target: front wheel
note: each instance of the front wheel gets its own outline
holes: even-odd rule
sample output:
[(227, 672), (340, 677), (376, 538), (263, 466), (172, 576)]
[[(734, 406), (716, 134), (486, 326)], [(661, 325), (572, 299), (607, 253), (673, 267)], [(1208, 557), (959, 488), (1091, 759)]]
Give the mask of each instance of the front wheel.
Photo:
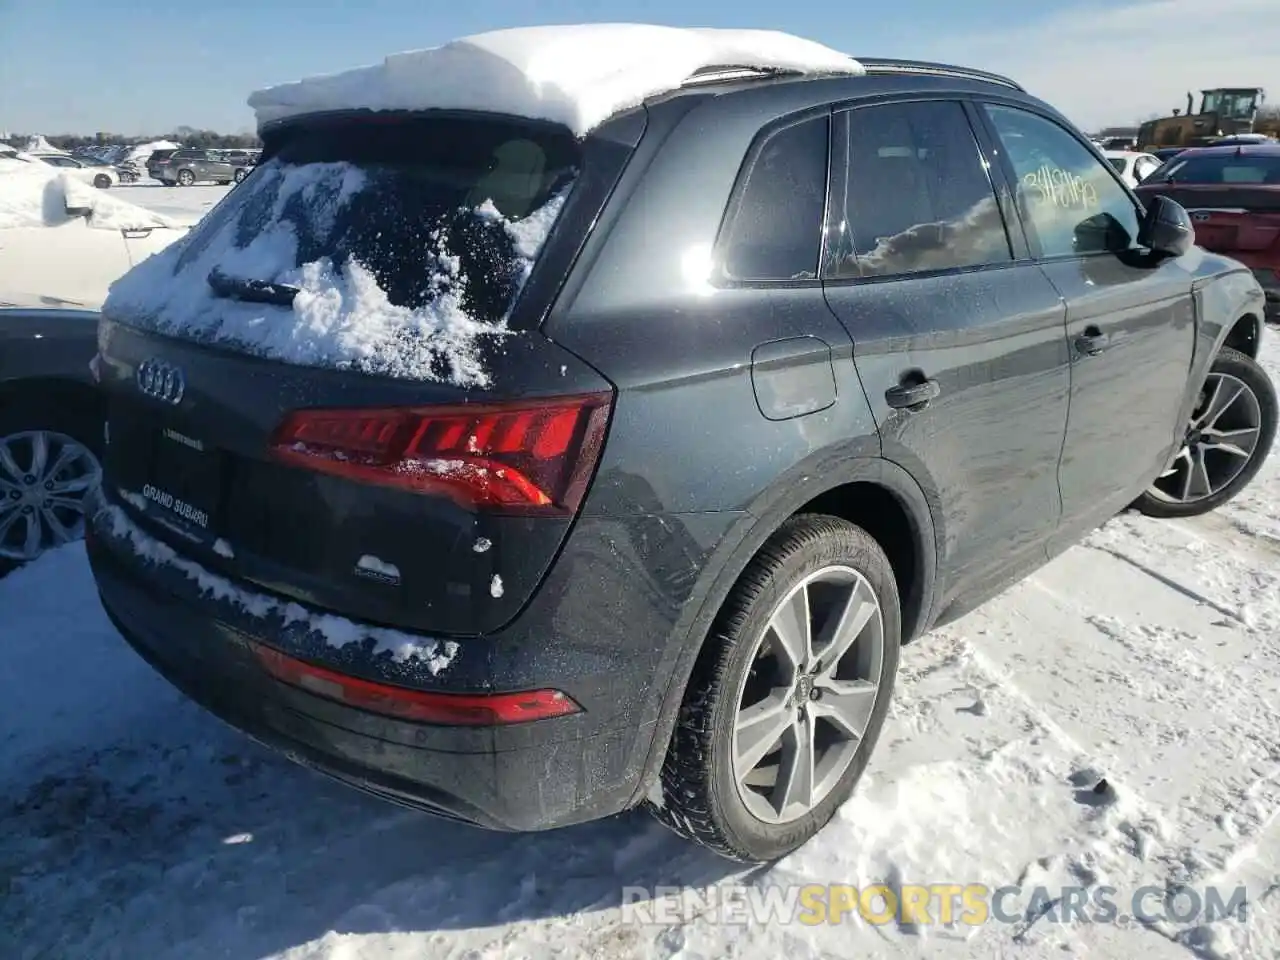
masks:
[(1146, 515), (1164, 518), (1197, 516), (1211, 511), (1235, 497), (1250, 483), (1270, 453), (1277, 425), (1277, 396), (1268, 375), (1251, 357), (1224, 347), (1212, 364), (1184, 434), (1183, 444), (1167, 469), (1133, 505)]
[(240, 168), (235, 171), (234, 176), (234, 183), (239, 184), (247, 177), (247, 170)]
[(94, 177), (93, 184), (96, 188), (103, 189), (108, 189), (113, 184), (109, 176), (103, 174), (99, 174)]
[(661, 775), (662, 799), (650, 809), (664, 825), (728, 858), (745, 862), (769, 862), (791, 853), (818, 833), (852, 792), (870, 757), (888, 710), (897, 669), (901, 631), (899, 597), (892, 569), (880, 545), (863, 530), (834, 516), (806, 515), (792, 518), (772, 536), (735, 585), (695, 666)]

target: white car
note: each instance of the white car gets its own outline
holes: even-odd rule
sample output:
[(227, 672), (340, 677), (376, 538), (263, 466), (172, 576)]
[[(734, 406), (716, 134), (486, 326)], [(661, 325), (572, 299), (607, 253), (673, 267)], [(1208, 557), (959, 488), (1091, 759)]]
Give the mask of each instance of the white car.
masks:
[(1135, 187), (1161, 165), (1161, 161), (1156, 157), (1148, 153), (1132, 151), (1106, 150), (1103, 155), (1130, 187)]
[(190, 226), (108, 195), (49, 166), (20, 159), (0, 159), (0, 307), (56, 307), (97, 310), (105, 300), (110, 284), (137, 263), (183, 236)]
[(60, 153), (34, 153), (29, 155), (56, 169), (61, 173), (102, 189), (106, 189), (119, 183), (120, 177), (116, 170), (108, 164), (91, 162)]

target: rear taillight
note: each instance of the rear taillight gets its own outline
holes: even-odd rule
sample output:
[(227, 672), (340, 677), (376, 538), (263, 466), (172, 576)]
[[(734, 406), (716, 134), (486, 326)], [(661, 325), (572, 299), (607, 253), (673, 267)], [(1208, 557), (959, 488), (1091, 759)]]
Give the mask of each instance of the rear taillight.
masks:
[(427, 692), (377, 683), (343, 674), (295, 659), (265, 646), (252, 644), (253, 650), (263, 668), (278, 681), (357, 709), (419, 723), (454, 726), (501, 726), (566, 716), (581, 712), (581, 707), (571, 698), (558, 690), (544, 689), (511, 693), (467, 694)]
[(273, 436), (271, 451), (276, 460), (365, 483), (448, 496), (469, 509), (499, 512), (573, 514), (580, 504), (602, 446), (611, 400), (609, 392), (579, 396), (516, 401), (509, 403), (385, 409), (316, 409), (290, 413)]

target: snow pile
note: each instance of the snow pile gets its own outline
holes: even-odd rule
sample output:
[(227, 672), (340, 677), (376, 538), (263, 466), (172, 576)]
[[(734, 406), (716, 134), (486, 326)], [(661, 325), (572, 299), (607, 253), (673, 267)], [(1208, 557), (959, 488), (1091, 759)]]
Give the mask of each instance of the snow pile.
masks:
[[(140, 264), (113, 284), (103, 309), (106, 315), (166, 334), (222, 344), (259, 356), (297, 365), (346, 369), (406, 379), (444, 380), (463, 387), (487, 386), (490, 381), (479, 354), (480, 340), (506, 334), (505, 320), (490, 323), (472, 318), (464, 307), (466, 284), (459, 258), (449, 251), (444, 227), (432, 232), (430, 246), (422, 251), (424, 271), (432, 273), (434, 299), (415, 309), (391, 303), (370, 268), (354, 259), (335, 264), (328, 256), (299, 264), (299, 233), (291, 212), (305, 205), (308, 233), (323, 243), (341, 211), (368, 183), (363, 170), (343, 162), (287, 166), (274, 161), (259, 169), (245, 205), (274, 194), (274, 201), (246, 237), (244, 207), (227, 208), (224, 215)], [(518, 223), (502, 221), (514, 244), (522, 276), (527, 274), (566, 197), (564, 192)], [(215, 297), (207, 279), (214, 270), (235, 280), (288, 285), (298, 291), (290, 307)], [(489, 222), (502, 217), (488, 203), (472, 213)]]
[(67, 152), (59, 149), (50, 144), (48, 140), (42, 135), (36, 135), (28, 139), (27, 143), (23, 149), (28, 153), (37, 154), (69, 155)]
[(16, 161), (0, 161), (0, 229), (27, 227), (57, 227), (74, 218), (67, 211), (75, 209), (91, 211), (88, 221), (90, 226), (108, 230), (162, 228), (178, 227), (177, 223), (169, 218), (118, 198), (59, 172), (53, 167)]
[[(280, 618), (285, 625), (302, 622), (312, 633), (318, 633), (329, 646), (339, 649), (373, 639), (373, 655), (389, 653), (395, 662), (416, 661), (434, 676), (450, 665), (460, 648), (455, 641), (442, 642), (389, 629), (366, 627), (333, 614), (314, 614), (295, 603), (279, 601), (263, 594), (252, 593), (184, 558), (166, 544), (150, 536), (133, 522), (120, 507), (104, 503), (99, 515), (105, 515), (112, 537), (127, 541), (136, 554), (147, 562), (176, 569), (198, 585), (203, 594), (236, 605), (255, 618)], [(121, 496), (137, 507), (147, 502), (136, 493), (121, 491)]]
[(691, 29), (642, 24), (601, 23), (509, 29), (466, 37), (438, 47), (388, 56), (383, 63), (258, 90), (248, 98), (260, 125), (287, 117), (339, 109), (401, 110), (446, 109), (479, 110), (558, 122), (582, 136), (618, 112), (637, 106), (651, 96), (676, 89), (700, 69), (714, 67), (753, 67), (811, 74), (863, 74), (866, 70), (855, 60), (826, 46), (781, 32), (757, 30)]
[(112, 194), (70, 177), (63, 175), (58, 178), (68, 209), (90, 209), (89, 225), (96, 228), (111, 230), (138, 230), (158, 228), (180, 229), (183, 225), (174, 219), (123, 200)]

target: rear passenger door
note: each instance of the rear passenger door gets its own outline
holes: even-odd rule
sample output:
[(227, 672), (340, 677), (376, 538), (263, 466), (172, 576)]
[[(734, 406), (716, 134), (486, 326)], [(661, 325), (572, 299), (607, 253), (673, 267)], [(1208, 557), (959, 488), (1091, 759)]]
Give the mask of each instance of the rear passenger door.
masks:
[(1072, 369), (1070, 413), (1059, 476), (1063, 499), (1063, 537), (1067, 542), (1122, 510), (1166, 468), (1180, 438), (1179, 414), (1194, 350), (1195, 322), (1191, 274), (1178, 259), (1154, 261), (1136, 244), (1141, 210), (1112, 170), (1080, 138), (1054, 119), (1021, 106), (989, 103), (982, 107), (1001, 146), (999, 165), (1014, 186), (1029, 245), (1048, 278), (1067, 303), (1067, 327)]
[(1057, 470), (1068, 410), (1069, 370), (1062, 298), (1030, 258), (1021, 234), (1006, 230), (1009, 197), (999, 198), (974, 130), (975, 112), (961, 100), (877, 103), (836, 112), (833, 157), (836, 198), (846, 214), (824, 268), (825, 297), (854, 340), (856, 365), (882, 437), (883, 455), (912, 472), (938, 508), (940, 607), (967, 606), (1043, 562), (1061, 513)]

